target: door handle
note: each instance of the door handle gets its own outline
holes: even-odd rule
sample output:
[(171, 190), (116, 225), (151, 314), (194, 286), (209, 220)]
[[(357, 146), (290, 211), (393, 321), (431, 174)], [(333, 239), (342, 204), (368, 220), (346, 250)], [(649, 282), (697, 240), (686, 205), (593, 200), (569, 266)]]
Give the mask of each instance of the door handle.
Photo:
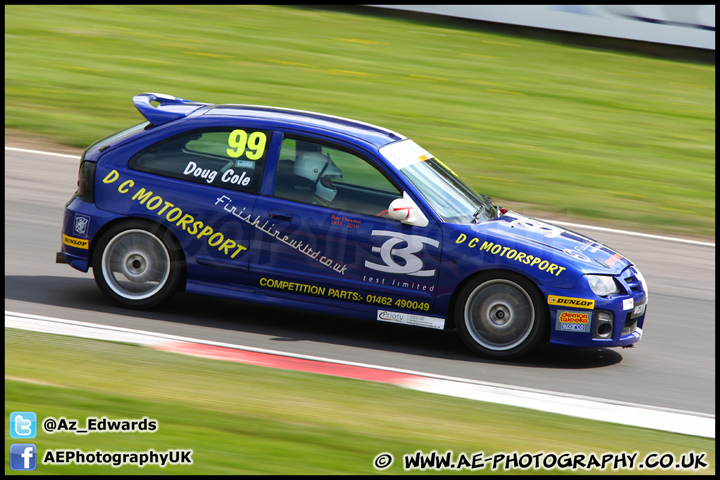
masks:
[(278, 219), (276, 220), (290, 221), (292, 218), (292, 213), (288, 211), (276, 210), (270, 210), (268, 214), (269, 218)]

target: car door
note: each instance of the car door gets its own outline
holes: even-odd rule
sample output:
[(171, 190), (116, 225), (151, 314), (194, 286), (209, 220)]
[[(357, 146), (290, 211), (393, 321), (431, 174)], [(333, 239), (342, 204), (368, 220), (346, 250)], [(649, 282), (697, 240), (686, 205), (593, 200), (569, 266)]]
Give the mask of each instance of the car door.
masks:
[(362, 154), (343, 145), (324, 143), (318, 140), (285, 134), (275, 174), (273, 196), (259, 196), (251, 215), (248, 211), (244, 219), (251, 228), (250, 272), (253, 284), (271, 294), (296, 295), (331, 304), (368, 305), (379, 311), (394, 310), (427, 313), (432, 311), (441, 255), (441, 230), (432, 220), (427, 226), (408, 225), (388, 217), (386, 212), (392, 200), (403, 197), (402, 190)]

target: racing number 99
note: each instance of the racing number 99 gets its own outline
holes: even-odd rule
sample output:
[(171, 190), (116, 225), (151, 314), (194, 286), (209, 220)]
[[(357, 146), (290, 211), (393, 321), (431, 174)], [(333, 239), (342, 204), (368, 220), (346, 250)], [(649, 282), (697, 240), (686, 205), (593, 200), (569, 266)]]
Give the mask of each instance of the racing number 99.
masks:
[[(262, 132), (257, 131), (252, 133), (248, 136), (247, 132), (240, 129), (236, 129), (231, 132), (228, 139), (228, 144), (231, 148), (227, 149), (227, 154), (233, 158), (239, 158), (245, 153), (247, 158), (251, 160), (256, 160), (262, 157), (266, 144), (266, 135)], [(249, 152), (245, 152), (246, 148)]]

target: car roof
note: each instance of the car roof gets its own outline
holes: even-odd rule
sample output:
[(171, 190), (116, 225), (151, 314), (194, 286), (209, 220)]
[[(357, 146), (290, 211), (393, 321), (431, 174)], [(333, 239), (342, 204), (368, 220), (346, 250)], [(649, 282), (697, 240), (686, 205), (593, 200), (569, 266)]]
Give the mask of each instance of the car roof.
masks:
[(331, 131), (362, 139), (372, 144), (378, 148), (388, 143), (406, 138), (391, 130), (382, 127), (346, 118), (314, 112), (275, 107), (252, 105), (217, 105), (203, 115), (208, 116), (228, 116), (261, 119), (277, 123), (279, 125), (304, 127), (306, 129), (322, 131)]
[(363, 140), (378, 148), (395, 141), (407, 138), (386, 128), (346, 118), (314, 112), (285, 108), (255, 105), (227, 104), (218, 105), (196, 102), (162, 94), (144, 93), (134, 97), (133, 102), (143, 116), (153, 125), (160, 125), (184, 118), (194, 113), (206, 118), (215, 117), (230, 117), (260, 120), (279, 126), (295, 126), (319, 133), (331, 131), (338, 134)]

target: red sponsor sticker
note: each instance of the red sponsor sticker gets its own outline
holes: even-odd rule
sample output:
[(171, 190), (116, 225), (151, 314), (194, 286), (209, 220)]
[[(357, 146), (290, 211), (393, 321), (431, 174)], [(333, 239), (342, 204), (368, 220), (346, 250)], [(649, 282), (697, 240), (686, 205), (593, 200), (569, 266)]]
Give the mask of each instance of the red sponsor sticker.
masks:
[(605, 263), (609, 266), (611, 267), (619, 260), (623, 258), (621, 255), (616, 253), (617, 254), (615, 254), (607, 259)]
[(588, 313), (584, 312), (574, 312), (562, 311), (559, 316), (559, 321), (562, 323), (585, 324), (589, 324), (590, 317)]

